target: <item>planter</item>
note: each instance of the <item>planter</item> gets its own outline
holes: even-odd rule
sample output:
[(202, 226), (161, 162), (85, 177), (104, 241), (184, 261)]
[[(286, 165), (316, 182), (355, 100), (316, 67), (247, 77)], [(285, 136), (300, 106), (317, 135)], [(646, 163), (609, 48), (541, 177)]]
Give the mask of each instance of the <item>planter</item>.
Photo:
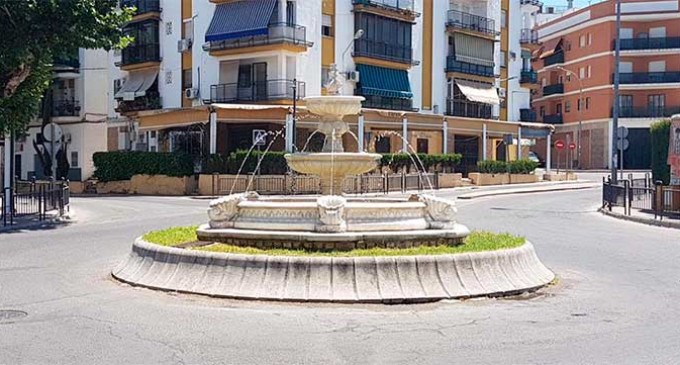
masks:
[(544, 180), (549, 181), (573, 181), (578, 180), (578, 176), (574, 173), (572, 172), (568, 172), (566, 173), (553, 173), (545, 174), (544, 176)]
[(98, 182), (96, 185), (96, 190), (97, 194), (127, 194), (131, 193), (131, 187), (130, 180), (122, 180), (120, 181)]
[(482, 186), (493, 185), (502, 185), (510, 183), (510, 174), (496, 174), (474, 173), (469, 173), (468, 176), (472, 181), (474, 185)]
[(130, 181), (130, 191), (135, 194), (148, 195), (159, 195), (180, 196), (193, 193), (195, 189), (195, 177), (172, 177), (164, 175), (134, 175)]
[(462, 173), (440, 173), (439, 176), (439, 188), (453, 188), (462, 186)]
[(535, 183), (539, 182), (539, 175), (531, 174), (510, 174), (510, 184), (518, 184)]

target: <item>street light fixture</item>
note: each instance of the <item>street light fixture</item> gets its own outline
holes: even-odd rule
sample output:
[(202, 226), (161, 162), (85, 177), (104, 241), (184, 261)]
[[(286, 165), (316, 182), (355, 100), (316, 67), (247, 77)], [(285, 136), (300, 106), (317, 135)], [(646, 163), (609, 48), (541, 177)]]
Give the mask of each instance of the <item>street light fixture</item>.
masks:
[(585, 106), (585, 101), (583, 95), (583, 87), (582, 78), (573, 71), (568, 69), (561, 66), (557, 66), (556, 68), (565, 72), (571, 75), (577, 79), (579, 83), (579, 100), (577, 106), (579, 117), (579, 121), (577, 137), (577, 168), (581, 169), (582, 147), (581, 148), (582, 129), (582, 125), (583, 119), (582, 114), (582, 110)]

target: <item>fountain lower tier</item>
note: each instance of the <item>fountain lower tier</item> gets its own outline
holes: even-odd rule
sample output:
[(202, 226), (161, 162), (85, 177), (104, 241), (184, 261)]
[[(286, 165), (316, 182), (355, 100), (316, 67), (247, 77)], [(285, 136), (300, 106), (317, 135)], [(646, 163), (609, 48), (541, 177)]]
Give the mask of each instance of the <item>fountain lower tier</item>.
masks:
[(200, 241), (219, 242), (235, 245), (264, 248), (295, 248), (315, 250), (349, 250), (357, 248), (402, 248), (418, 246), (447, 245), (460, 244), (469, 233), (468, 229), (454, 221), (455, 209), (450, 201), (425, 194), (415, 195), (408, 199), (370, 198), (346, 198), (339, 196), (330, 196), (299, 198), (288, 198), (282, 197), (264, 198), (254, 193), (231, 195), (212, 202), (209, 212), (210, 223), (199, 228), (197, 232)]
[(342, 191), (342, 184), (346, 176), (360, 175), (373, 170), (377, 167), (381, 158), (381, 154), (361, 153), (350, 153), (343, 152), (339, 153), (287, 154), (285, 157), (290, 168), (299, 173), (315, 175), (319, 176), (321, 185), (321, 191), (322, 195), (327, 195), (340, 194)]

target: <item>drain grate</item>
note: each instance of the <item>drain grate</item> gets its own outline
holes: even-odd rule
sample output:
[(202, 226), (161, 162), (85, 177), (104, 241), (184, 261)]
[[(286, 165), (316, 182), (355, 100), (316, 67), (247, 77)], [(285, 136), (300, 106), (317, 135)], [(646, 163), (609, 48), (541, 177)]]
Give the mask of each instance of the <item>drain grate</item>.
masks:
[(6, 322), (10, 322), (13, 320), (25, 317), (29, 314), (28, 313), (23, 311), (17, 310), (1, 310), (0, 308), (0, 323)]

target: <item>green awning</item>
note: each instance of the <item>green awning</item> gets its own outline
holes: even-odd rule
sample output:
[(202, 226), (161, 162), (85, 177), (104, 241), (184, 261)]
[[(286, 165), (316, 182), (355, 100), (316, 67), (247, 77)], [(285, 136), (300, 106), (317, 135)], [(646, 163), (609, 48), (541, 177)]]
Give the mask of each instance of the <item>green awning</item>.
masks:
[(358, 85), (360, 94), (394, 98), (409, 99), (413, 97), (411, 90), (407, 71), (380, 67), (376, 66), (357, 64), (357, 70), (359, 73), (360, 80)]

